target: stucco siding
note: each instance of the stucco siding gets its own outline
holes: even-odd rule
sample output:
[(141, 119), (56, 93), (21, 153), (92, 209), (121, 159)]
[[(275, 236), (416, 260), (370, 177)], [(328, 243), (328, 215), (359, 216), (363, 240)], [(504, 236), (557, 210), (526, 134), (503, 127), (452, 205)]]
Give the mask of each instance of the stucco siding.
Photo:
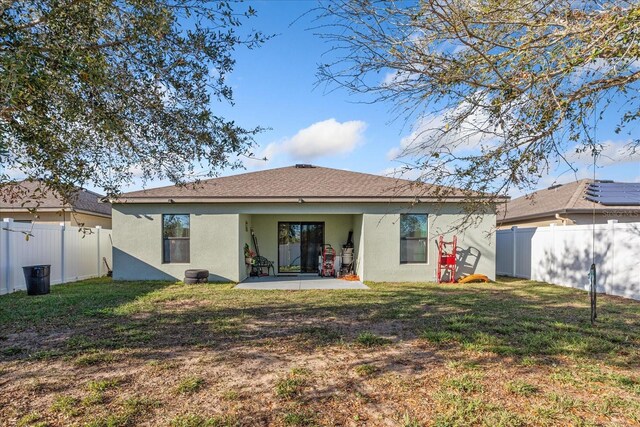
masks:
[[(442, 233), (449, 242), (453, 235), (457, 235), (458, 243), (458, 276), (465, 274), (482, 273), (495, 280), (495, 235), (493, 231), (495, 224), (495, 215), (491, 213), (484, 214), (477, 223), (463, 230), (454, 230), (464, 218), (460, 206), (452, 204), (443, 206), (418, 206), (395, 213), (370, 213), (363, 215), (363, 230), (364, 242), (362, 279), (369, 281), (399, 282), (406, 281), (435, 281), (437, 261), (437, 239)], [(400, 213), (428, 213), (428, 226), (427, 263), (400, 264)]]
[(363, 278), (364, 266), (364, 253), (365, 245), (364, 247), (363, 222), (363, 215), (354, 215), (353, 228), (354, 233), (353, 236), (354, 247), (355, 257), (355, 263), (356, 273), (359, 277)]
[(100, 226), (105, 229), (112, 229), (112, 221), (110, 217), (106, 217), (94, 215), (80, 213), (68, 214), (67, 215), (70, 225), (75, 226), (91, 227)]
[[(241, 253), (239, 227), (240, 214), (234, 213), (213, 212), (205, 206), (195, 205), (132, 205), (118, 205), (113, 210), (113, 275), (116, 280), (183, 280), (185, 270), (191, 268), (209, 269), (211, 281), (241, 281), (240, 257)], [(177, 214), (190, 214), (190, 263), (162, 263), (162, 214)]]
[(252, 227), (252, 216), (247, 214), (239, 214), (239, 250), (240, 252), (238, 261), (239, 263), (239, 281), (243, 280), (248, 276), (249, 272), (249, 268), (245, 262), (244, 249), (245, 244), (249, 245), (250, 250), (254, 248), (251, 241), (251, 235), (250, 231)]
[[(113, 205), (114, 278), (121, 280), (182, 280), (185, 268), (206, 268), (211, 272), (210, 280), (241, 281), (247, 276), (247, 270), (244, 260), (243, 247), (247, 242), (253, 250), (250, 232), (252, 228), (257, 236), (261, 255), (278, 264), (278, 222), (294, 221), (309, 222), (319, 221), (325, 223), (325, 242), (331, 244), (339, 253), (348, 236), (348, 231), (353, 230), (358, 273), (363, 280), (378, 281), (435, 281), (436, 255), (436, 239), (443, 232), (449, 240), (452, 234), (458, 235), (460, 263), (459, 274), (482, 273), (495, 278), (495, 236), (492, 232), (495, 225), (495, 213), (484, 214), (479, 222), (462, 231), (452, 231), (463, 217), (461, 205), (451, 203), (442, 205), (421, 204), (412, 207), (405, 204), (373, 203), (299, 203), (193, 204), (128, 204)], [(400, 213), (429, 213), (428, 264), (400, 264), (400, 238), (399, 225)], [(162, 213), (190, 213), (191, 229), (190, 247), (191, 259), (189, 264), (162, 264)]]

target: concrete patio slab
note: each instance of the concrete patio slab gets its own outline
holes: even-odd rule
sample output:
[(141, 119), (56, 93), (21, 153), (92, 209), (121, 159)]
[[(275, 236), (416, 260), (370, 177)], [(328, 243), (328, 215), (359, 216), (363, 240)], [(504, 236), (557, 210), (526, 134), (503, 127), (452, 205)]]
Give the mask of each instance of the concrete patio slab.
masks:
[(268, 290), (322, 290), (359, 289), (370, 289), (360, 281), (349, 281), (332, 278), (323, 278), (316, 276), (267, 276), (263, 277), (249, 277), (235, 287), (235, 289)]

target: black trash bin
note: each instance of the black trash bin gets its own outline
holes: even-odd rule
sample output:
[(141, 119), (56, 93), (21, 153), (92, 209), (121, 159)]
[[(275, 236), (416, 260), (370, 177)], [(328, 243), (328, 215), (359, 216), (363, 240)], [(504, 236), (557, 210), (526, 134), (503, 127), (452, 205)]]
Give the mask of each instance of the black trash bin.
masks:
[(35, 265), (33, 266), (27, 266), (23, 267), (27, 290), (28, 295), (39, 295), (48, 294), (50, 291), (50, 265)]

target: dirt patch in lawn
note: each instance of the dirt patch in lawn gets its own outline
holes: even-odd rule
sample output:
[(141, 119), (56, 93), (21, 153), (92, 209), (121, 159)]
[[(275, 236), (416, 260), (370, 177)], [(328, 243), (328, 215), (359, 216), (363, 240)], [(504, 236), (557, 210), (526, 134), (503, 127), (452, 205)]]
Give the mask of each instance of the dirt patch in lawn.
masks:
[[(588, 310), (580, 292), (545, 285), (511, 281), (507, 283), (445, 288), (430, 284), (371, 284), (372, 291), (306, 292), (239, 292), (225, 287), (149, 285), (136, 289), (118, 285), (112, 290), (123, 294), (118, 304), (91, 306), (26, 330), (19, 322), (7, 318), (1, 324), (5, 339), (0, 342), (0, 425), (183, 426), (281, 426), (328, 425), (355, 426), (484, 425), (488, 426), (591, 425), (630, 426), (640, 423), (640, 375), (636, 367), (640, 348), (640, 303), (601, 297), (601, 321), (594, 329), (588, 325)], [(88, 294), (103, 291), (104, 283), (85, 282)]]

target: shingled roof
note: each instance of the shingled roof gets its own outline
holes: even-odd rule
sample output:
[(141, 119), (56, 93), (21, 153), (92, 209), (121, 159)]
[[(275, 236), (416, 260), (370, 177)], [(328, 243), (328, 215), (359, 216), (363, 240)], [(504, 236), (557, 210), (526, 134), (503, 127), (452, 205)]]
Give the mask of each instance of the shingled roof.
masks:
[(445, 188), (427, 184), (419, 184), (413, 181), (350, 171), (307, 165), (297, 165), (204, 180), (194, 185), (180, 186), (170, 186), (127, 193), (113, 203), (130, 202), (167, 202), (169, 199), (176, 202), (217, 202), (276, 201), (281, 202), (302, 201), (368, 201), (422, 199), (437, 198), (442, 195), (446, 199), (455, 198), (459, 199), (465, 195), (459, 190), (440, 192)]
[[(111, 204), (99, 201), (104, 196), (84, 189), (79, 189), (75, 192), (75, 196), (68, 205), (63, 203), (56, 192), (47, 189), (45, 185), (39, 181), (23, 181), (17, 184), (19, 192), (23, 192), (26, 197), (8, 200), (0, 199), (0, 210), (9, 210), (13, 211), (25, 210), (31, 208), (36, 208), (41, 211), (45, 211), (65, 209), (72, 209), (79, 212), (95, 214), (103, 216), (111, 216)], [(37, 193), (35, 201), (29, 198)]]
[(610, 212), (618, 210), (624, 211), (637, 210), (640, 214), (640, 206), (607, 206), (585, 199), (587, 187), (594, 181), (590, 179), (583, 179), (577, 181), (550, 187), (509, 201), (506, 205), (506, 214), (502, 206), (498, 215), (498, 221), (507, 223), (518, 220), (541, 218), (564, 213), (592, 213), (595, 209), (595, 213)]

